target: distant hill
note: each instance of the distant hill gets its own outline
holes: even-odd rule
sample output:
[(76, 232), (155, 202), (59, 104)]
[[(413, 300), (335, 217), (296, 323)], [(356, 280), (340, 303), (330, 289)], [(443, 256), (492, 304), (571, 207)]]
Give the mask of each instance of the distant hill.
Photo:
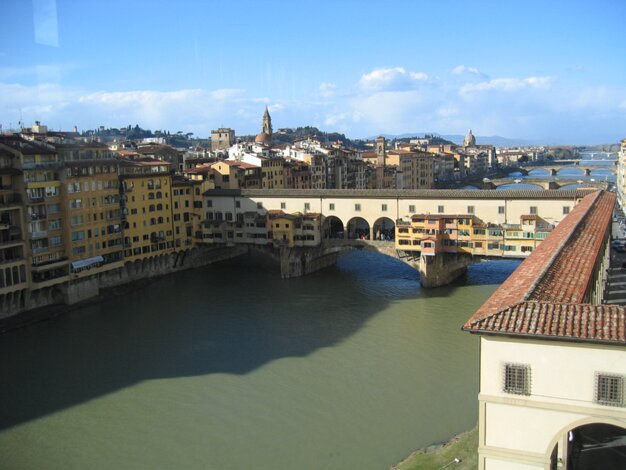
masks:
[[(490, 144), (496, 146), (520, 146), (543, 145), (547, 143), (537, 140), (528, 140), (502, 137), (500, 136), (476, 136), (477, 144), (481, 144), (483, 145)], [(426, 135), (436, 136), (459, 145), (463, 143), (465, 135), (458, 135), (454, 134), (450, 135), (443, 135), (436, 133), (427, 133), (422, 132), (418, 133), (408, 133), (395, 135), (389, 134), (380, 134), (389, 140), (413, 138), (422, 138)], [(370, 137), (366, 140), (375, 140), (376, 136)]]

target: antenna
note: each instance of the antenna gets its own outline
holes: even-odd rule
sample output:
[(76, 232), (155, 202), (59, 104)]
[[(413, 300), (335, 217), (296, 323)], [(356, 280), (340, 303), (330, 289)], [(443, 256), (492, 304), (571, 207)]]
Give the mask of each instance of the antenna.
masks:
[(22, 112), (22, 108), (20, 108), (20, 117), (19, 124), (18, 124), (20, 128), (21, 131), (23, 128), (23, 121)]

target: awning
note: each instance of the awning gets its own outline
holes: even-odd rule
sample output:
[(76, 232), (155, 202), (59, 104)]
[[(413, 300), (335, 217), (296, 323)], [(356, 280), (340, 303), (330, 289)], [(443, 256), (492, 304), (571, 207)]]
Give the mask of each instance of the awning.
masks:
[(72, 262), (71, 264), (72, 268), (72, 270), (75, 270), (88, 267), (95, 264), (99, 263), (104, 262), (104, 258), (101, 256), (95, 256), (97, 257), (93, 257)]

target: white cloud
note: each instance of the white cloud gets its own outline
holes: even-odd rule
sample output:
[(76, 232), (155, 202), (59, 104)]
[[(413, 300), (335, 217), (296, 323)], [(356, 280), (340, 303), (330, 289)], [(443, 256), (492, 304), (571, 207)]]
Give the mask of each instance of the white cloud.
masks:
[(521, 79), (517, 78), (498, 78), (477, 83), (468, 83), (462, 86), (459, 92), (462, 95), (472, 95), (470, 94), (491, 91), (501, 91), (510, 92), (528, 88), (541, 89), (549, 88), (552, 81), (552, 77), (543, 76), (545, 77), (529, 77)]
[(388, 91), (401, 91), (413, 89), (421, 83), (425, 82), (429, 79), (428, 75), (422, 72), (407, 72), (403, 67), (388, 68), (376, 69), (368, 73), (362, 75), (359, 81), (359, 85), (362, 90), (371, 92)]
[(479, 76), (483, 76), (483, 75), (477, 68), (473, 67), (467, 67), (464, 65), (459, 65), (452, 70), (452, 74), (456, 75), (471, 74)]
[(334, 95), (337, 88), (337, 86), (333, 83), (328, 83), (324, 82), (320, 84), (319, 89), (319, 93), (322, 97), (326, 98), (330, 98)]

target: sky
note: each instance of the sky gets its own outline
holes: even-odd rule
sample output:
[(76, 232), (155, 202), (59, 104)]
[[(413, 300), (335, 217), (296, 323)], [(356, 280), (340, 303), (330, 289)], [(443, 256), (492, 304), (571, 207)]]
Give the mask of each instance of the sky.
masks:
[(0, 122), (3, 130), (31, 125), (37, 120), (56, 130), (135, 126), (208, 136), (212, 128), (232, 127), (238, 135), (259, 133), (264, 106), (270, 107), (274, 129), (310, 125), (354, 138), (411, 133), (465, 134), (470, 127), (476, 136), (500, 136), (553, 144), (586, 144), (615, 143), (626, 136), (626, 0), (398, 1), (273, 1), (195, 1), (159, 2), (139, 0), (0, 0)]

